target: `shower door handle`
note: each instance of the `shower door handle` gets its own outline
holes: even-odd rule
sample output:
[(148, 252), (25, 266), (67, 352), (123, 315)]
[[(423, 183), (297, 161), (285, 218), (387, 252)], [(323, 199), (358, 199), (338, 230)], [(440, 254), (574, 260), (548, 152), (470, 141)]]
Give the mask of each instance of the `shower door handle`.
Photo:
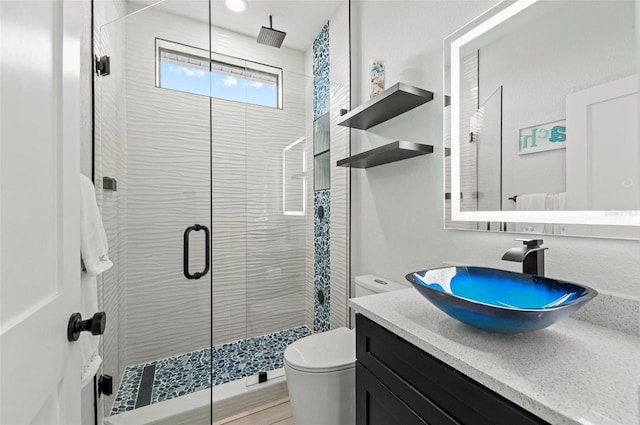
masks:
[[(183, 244), (183, 270), (184, 274), (187, 279), (198, 279), (204, 276), (208, 273), (210, 265), (210, 230), (205, 226), (196, 224), (187, 228), (184, 233)], [(205, 232), (205, 267), (203, 271), (192, 274), (189, 273), (189, 239), (191, 231), (199, 231), (202, 230)]]

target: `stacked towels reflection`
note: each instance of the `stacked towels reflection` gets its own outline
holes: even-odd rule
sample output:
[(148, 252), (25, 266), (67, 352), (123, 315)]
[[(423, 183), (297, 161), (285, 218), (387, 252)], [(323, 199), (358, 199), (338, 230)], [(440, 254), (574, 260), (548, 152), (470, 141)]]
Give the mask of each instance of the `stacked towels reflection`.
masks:
[[(535, 193), (518, 195), (515, 199), (517, 211), (560, 211), (566, 209), (566, 192), (559, 193), (550, 195), (546, 193)], [(539, 233), (567, 235), (567, 225), (561, 224), (526, 223), (517, 223), (514, 231), (525, 233)]]

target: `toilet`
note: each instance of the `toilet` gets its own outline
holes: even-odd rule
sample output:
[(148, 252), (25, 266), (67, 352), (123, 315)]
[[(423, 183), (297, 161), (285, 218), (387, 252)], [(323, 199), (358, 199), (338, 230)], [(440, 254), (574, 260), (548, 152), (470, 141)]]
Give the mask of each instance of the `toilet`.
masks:
[[(355, 373), (356, 351), (355, 330), (342, 327), (328, 331), (307, 336), (289, 345), (284, 352), (284, 364), (290, 401), (295, 425), (355, 425)], [(355, 277), (355, 297), (409, 288), (408, 286), (372, 275)]]

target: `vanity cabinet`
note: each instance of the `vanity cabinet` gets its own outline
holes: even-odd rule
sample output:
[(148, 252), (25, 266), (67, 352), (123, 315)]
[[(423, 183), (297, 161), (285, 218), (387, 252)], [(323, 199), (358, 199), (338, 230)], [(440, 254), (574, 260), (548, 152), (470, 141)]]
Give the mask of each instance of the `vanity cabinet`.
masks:
[(549, 424), (430, 355), (359, 313), (356, 317), (356, 353), (357, 357), (356, 374), (356, 425), (422, 424), (437, 425), (534, 425)]

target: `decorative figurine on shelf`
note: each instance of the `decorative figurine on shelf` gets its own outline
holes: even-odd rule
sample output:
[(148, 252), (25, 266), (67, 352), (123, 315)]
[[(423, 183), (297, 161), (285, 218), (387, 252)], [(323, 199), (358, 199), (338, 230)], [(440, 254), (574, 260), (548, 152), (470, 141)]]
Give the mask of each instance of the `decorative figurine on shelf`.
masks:
[(383, 91), (385, 87), (385, 64), (384, 59), (379, 57), (375, 57), (370, 60), (369, 68), (370, 70), (370, 98), (375, 97)]

